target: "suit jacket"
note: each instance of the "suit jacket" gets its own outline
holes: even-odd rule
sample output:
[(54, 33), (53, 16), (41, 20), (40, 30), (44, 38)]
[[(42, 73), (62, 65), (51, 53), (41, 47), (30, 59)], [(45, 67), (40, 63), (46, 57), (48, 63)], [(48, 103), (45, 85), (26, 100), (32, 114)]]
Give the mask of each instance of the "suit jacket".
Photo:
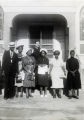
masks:
[(6, 51), (5, 51), (3, 56), (2, 65), (2, 71), (4, 71), (6, 76), (9, 75), (13, 77), (15, 77), (15, 76), (18, 71), (18, 57), (16, 53), (15, 52), (13, 53), (12, 62), (11, 61), (10, 50)]

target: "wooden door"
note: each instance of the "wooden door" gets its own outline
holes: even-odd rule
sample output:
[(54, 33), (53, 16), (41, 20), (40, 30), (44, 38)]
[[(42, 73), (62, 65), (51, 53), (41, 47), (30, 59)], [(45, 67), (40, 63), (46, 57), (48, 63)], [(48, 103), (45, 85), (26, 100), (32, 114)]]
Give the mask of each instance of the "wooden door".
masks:
[[(68, 39), (70, 38), (68, 37), (68, 33), (69, 32), (68, 29), (65, 29), (66, 28), (60, 27), (55, 29), (55, 32), (56, 32), (56, 38), (59, 42), (61, 46), (61, 49), (62, 49), (62, 57), (64, 61), (67, 59), (67, 56), (68, 56), (68, 49), (69, 49), (69, 40)], [(66, 30), (68, 31), (66, 32)], [(66, 34), (67, 33), (67, 34)]]

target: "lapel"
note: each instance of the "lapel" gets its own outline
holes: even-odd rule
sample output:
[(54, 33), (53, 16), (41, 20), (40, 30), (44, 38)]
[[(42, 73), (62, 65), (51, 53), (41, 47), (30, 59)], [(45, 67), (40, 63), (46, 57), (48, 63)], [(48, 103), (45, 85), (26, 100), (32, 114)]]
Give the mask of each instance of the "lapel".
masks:
[(7, 57), (8, 56), (11, 60), (10, 51), (9, 49)]
[[(9, 50), (9, 55), (11, 59), (11, 53)], [(13, 52), (12, 58), (13, 58), (15, 54), (14, 53), (13, 51), (12, 54)]]
[(11, 57), (10, 50), (9, 52), (9, 56), (11, 63), (12, 63), (14, 59), (15, 53), (13, 51), (13, 55), (11, 59)]

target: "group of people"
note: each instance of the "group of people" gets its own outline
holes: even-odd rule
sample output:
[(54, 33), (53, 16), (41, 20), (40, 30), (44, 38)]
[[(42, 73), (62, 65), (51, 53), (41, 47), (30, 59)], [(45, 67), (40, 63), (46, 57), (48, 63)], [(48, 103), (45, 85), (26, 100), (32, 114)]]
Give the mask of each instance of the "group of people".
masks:
[(32, 95), (32, 91), (36, 89), (34, 88), (38, 88), (40, 92), (41, 97), (45, 96), (46, 98), (47, 96), (47, 90), (51, 89), (53, 98), (55, 98), (58, 96), (60, 99), (62, 96), (61, 90), (62, 91), (64, 87), (64, 80), (66, 80), (66, 88), (68, 92), (68, 96), (70, 100), (73, 97), (77, 99), (79, 98), (78, 90), (81, 88), (81, 83), (79, 69), (79, 62), (77, 58), (75, 58), (75, 51), (73, 50), (70, 51), (70, 58), (67, 59), (66, 64), (66, 68), (63, 61), (60, 57), (60, 51), (55, 49), (53, 51), (53, 58), (50, 60), (48, 59), (47, 54), (47, 50), (44, 48), (40, 48), (39, 42), (36, 42), (36, 44), (34, 48), (29, 48), (26, 53), (26, 56), (23, 56), (22, 52), (23, 50), (24, 45), (23, 45), (19, 43), (16, 47), (18, 53), (15, 53), (14, 50), (15, 46), (14, 42), (10, 42), (9, 46), (9, 50), (4, 52), (2, 63), (1, 73), (5, 76), (4, 91), (4, 99), (6, 99), (13, 98), (14, 96), (18, 97), (20, 92), (20, 97), (23, 97), (23, 92), (25, 92), (26, 98), (33, 97)]

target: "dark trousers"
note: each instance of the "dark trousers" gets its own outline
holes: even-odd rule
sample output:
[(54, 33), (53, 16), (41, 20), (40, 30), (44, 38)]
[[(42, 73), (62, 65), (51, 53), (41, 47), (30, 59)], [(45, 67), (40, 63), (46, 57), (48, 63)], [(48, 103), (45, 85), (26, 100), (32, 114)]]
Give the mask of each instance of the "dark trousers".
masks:
[(14, 77), (10, 76), (6, 76), (4, 90), (4, 97), (5, 99), (12, 98), (13, 98), (15, 94), (14, 83)]

